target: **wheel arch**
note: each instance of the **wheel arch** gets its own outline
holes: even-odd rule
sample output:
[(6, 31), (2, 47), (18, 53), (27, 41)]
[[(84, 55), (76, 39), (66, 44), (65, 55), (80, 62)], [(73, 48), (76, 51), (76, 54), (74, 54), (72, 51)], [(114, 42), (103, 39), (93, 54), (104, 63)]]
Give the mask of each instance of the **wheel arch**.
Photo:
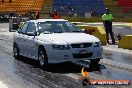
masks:
[(44, 46), (43, 45), (39, 45), (38, 48), (38, 52), (40, 48), (41, 49), (45, 49), (43, 50), (46, 51)]

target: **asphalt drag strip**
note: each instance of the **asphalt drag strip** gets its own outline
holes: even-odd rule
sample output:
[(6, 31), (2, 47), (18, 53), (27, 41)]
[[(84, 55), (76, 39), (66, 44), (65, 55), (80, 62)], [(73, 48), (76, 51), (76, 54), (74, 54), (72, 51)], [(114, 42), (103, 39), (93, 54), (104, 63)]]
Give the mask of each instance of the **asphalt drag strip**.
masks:
[[(126, 63), (124, 64), (132, 65), (132, 54), (127, 54), (126, 52), (125, 54), (120, 52), (114, 52), (106, 50), (104, 50), (104, 55), (103, 53), (104, 56), (103, 57), (114, 61), (117, 62)], [(122, 49), (122, 51), (123, 51), (123, 50)]]
[(91, 73), (89, 72), (94, 73), (102, 76), (99, 77), (102, 79), (127, 79), (132, 81), (132, 72), (131, 67), (126, 70), (125, 69), (125, 68), (117, 66), (117, 67), (114, 65), (109, 65), (108, 63), (108, 65), (104, 63), (100, 63), (99, 66), (96, 67), (98, 68), (91, 70), (89, 67), (90, 62), (86, 60), (87, 61), (83, 61), (77, 62), (75, 63), (78, 64), (79, 66), (79, 64), (87, 69), (88, 72)]
[[(10, 88), (80, 88), (82, 87), (81, 82), (72, 78), (68, 77), (62, 74), (67, 73), (69, 73), (67, 69), (69, 68), (65, 66), (68, 65), (73, 67), (77, 67), (70, 63), (57, 64), (51, 64), (47, 71), (44, 70), (38, 67), (38, 63), (34, 60), (33, 60), (23, 57), (17, 60), (12, 57), (12, 56), (7, 54), (0, 51), (0, 55), (1, 59), (0, 63), (0, 67), (3, 67), (1, 68), (0, 69), (0, 80), (4, 81), (5, 84)], [(75, 73), (76, 74), (81, 72), (76, 68), (77, 70), (74, 69), (73, 68), (71, 73)], [(63, 72), (60, 70), (65, 69)], [(56, 70), (54, 69), (58, 69), (58, 71)], [(92, 86), (89, 88), (93, 88)], [(79, 68), (81, 69), (80, 65)], [(52, 70), (53, 69), (55, 70)]]

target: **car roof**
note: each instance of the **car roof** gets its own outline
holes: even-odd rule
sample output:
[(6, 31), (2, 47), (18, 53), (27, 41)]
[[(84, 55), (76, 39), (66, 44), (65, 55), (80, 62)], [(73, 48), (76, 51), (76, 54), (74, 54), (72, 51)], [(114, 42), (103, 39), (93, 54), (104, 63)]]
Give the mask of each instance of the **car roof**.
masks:
[(67, 21), (69, 20), (61, 19), (39, 19), (35, 20), (31, 20), (28, 22), (33, 22), (37, 23), (40, 22), (53, 21)]

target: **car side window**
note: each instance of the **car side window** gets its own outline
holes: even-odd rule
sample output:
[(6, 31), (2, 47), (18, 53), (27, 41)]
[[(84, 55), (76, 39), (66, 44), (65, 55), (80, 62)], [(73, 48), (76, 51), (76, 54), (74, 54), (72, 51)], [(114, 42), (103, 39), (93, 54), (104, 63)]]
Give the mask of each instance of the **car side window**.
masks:
[(21, 27), (20, 33), (25, 34), (29, 24), (29, 22), (26, 22), (22, 28)]
[(27, 30), (27, 34), (33, 33), (37, 30), (36, 29), (35, 23), (31, 22), (30, 22), (28, 27)]

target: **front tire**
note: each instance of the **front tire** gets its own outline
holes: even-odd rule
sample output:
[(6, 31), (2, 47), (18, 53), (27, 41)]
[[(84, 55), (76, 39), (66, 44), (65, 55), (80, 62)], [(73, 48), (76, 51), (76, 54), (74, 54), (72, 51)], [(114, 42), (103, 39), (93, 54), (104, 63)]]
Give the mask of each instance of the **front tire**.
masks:
[(89, 68), (92, 69), (99, 69), (99, 65), (100, 59), (92, 59), (94, 60), (90, 60), (90, 64)]
[(38, 54), (38, 58), (39, 64), (41, 68), (46, 69), (48, 68), (48, 60), (46, 52), (44, 48), (40, 48)]
[(19, 52), (19, 48), (18, 48), (17, 44), (14, 44), (13, 49), (13, 54), (15, 59), (18, 59), (20, 56)]

